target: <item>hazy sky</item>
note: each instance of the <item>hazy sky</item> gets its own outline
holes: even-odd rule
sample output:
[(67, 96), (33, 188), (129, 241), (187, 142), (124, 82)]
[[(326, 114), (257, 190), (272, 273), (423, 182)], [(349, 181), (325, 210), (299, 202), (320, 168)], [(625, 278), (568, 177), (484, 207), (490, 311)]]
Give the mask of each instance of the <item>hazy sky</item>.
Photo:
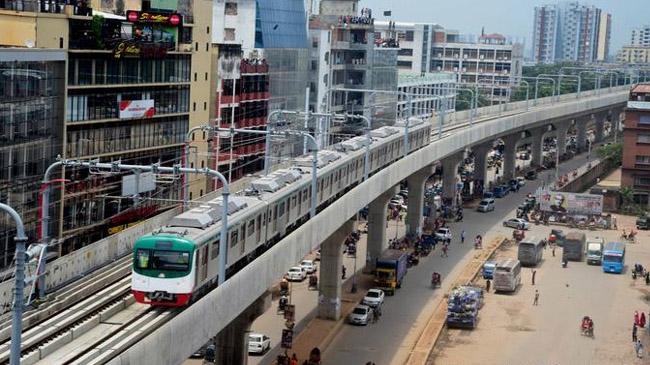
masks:
[[(480, 34), (483, 25), (487, 33), (500, 33), (507, 36), (516, 37), (520, 39), (525, 38), (526, 50), (532, 46), (532, 33), (534, 10), (535, 5), (554, 3), (554, 1), (534, 0), (361, 0), (360, 7), (370, 7), (373, 11), (373, 17), (380, 20), (387, 20), (383, 15), (383, 10), (392, 10), (392, 20), (398, 21), (436, 23), (448, 28), (457, 30), (465, 34)], [(650, 0), (593, 0), (580, 2), (583, 4), (592, 5), (612, 14), (612, 26), (610, 55), (614, 55), (622, 45), (629, 42), (631, 35), (631, 29), (646, 24), (650, 24)]]

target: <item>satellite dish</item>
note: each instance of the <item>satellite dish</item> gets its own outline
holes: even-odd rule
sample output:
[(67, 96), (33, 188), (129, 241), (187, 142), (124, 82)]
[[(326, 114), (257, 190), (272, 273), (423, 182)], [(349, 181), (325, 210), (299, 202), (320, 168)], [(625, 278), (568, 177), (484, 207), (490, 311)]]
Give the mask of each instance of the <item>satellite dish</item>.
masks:
[(28, 48), (34, 48), (35, 44), (36, 43), (32, 40), (26, 40), (25, 42), (25, 46)]

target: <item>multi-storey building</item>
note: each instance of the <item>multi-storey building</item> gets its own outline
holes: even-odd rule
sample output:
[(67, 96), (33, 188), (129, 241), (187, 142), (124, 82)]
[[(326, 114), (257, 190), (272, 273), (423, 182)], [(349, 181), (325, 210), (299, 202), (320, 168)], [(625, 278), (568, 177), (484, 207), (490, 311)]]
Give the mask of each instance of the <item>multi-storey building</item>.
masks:
[[(398, 82), (398, 91), (412, 96), (413, 111), (413, 115), (422, 118), (428, 118), (433, 116), (442, 111), (446, 113), (455, 111), (456, 97), (456, 76), (451, 73), (434, 73), (418, 74), (412, 73), (400, 72)], [(404, 113), (409, 107), (407, 99), (401, 94), (397, 105), (399, 115), (404, 115)]]
[[(397, 86), (397, 48), (390, 45), (374, 45), (374, 20), (371, 9), (358, 9), (358, 0), (323, 0), (320, 4), (319, 15), (311, 18), (309, 28), (312, 46), (311, 62), (310, 109), (320, 113), (337, 113), (360, 114), (371, 119), (374, 128), (384, 125), (392, 125), (395, 121), (395, 110), (397, 99), (395, 91)], [(320, 118), (317, 129), (330, 131), (323, 135), (321, 143), (325, 145), (349, 134), (360, 133), (364, 122), (350, 118), (342, 124), (334, 124), (324, 118)], [(387, 91), (373, 93), (365, 91), (370, 89)]]
[(609, 53), (609, 48), (611, 28), (611, 15), (593, 6), (583, 5), (577, 2), (564, 2), (562, 3), (546, 5), (535, 7), (533, 34), (533, 60), (538, 63), (553, 63), (557, 61), (574, 61), (584, 63), (599, 61), (606, 61)]
[[(232, 0), (224, 2), (213, 2), (213, 41), (218, 50), (215, 102), (214, 123), (223, 126), (233, 125), (238, 128), (265, 129), (269, 110), (277, 109), (304, 110), (307, 81), (308, 48), (304, 2), (300, 0), (278, 0), (261, 2), (252, 0)], [(233, 180), (261, 169), (266, 146), (264, 136), (239, 134), (232, 139), (226, 138), (214, 139), (213, 147), (214, 155), (218, 156), (220, 169)], [(289, 154), (292, 149), (280, 144), (273, 144), (272, 149), (276, 158)]]
[(650, 85), (646, 84), (639, 84), (632, 88), (625, 112), (626, 118), (623, 130), (623, 150), (622, 167), (621, 186), (628, 186), (634, 188), (635, 200), (640, 203), (648, 204), (650, 192)]
[[(0, 10), (0, 24), (14, 32), (0, 32), (0, 44), (7, 46), (60, 49), (67, 55), (65, 88), (60, 94), (65, 100), (61, 113), (62, 147), (60, 151), (64, 158), (86, 160), (119, 161), (123, 163), (149, 165), (157, 162), (167, 166), (184, 163), (191, 166), (206, 166), (205, 143), (196, 143), (196, 154), (189, 163), (183, 152), (189, 127), (205, 122), (209, 116), (209, 68), (211, 51), (209, 42), (211, 7), (201, 1), (180, 0), (177, 10), (165, 6), (166, 2), (146, 1), (126, 11), (126, 16), (96, 12), (101, 8), (116, 9), (116, 4), (105, 2), (95, 4), (80, 2), (73, 6), (65, 3), (23, 2), (20, 9), (15, 8), (19, 2), (2, 3), (14, 8)], [(180, 176), (140, 175), (141, 185), (135, 188), (122, 179), (133, 172), (119, 173), (82, 169), (66, 168), (61, 175), (66, 181), (61, 190), (62, 205), (47, 207), (52, 218), (49, 236), (60, 238), (62, 254), (121, 229), (177, 202), (185, 185)], [(189, 186), (190, 199), (201, 194), (206, 187), (205, 180), (198, 180)], [(202, 136), (190, 136), (190, 140), (197, 142)]]
[(477, 85), (493, 103), (509, 101), (510, 87), (517, 84), (522, 72), (523, 60), (523, 47), (521, 43), (509, 41), (503, 36), (499, 34), (482, 34), (477, 41), (471, 41), (471, 37), (459, 35), (456, 31), (438, 29), (434, 31), (434, 42), (431, 51), (432, 55), (431, 72), (445, 72), (457, 75), (457, 81), (461, 84)]
[(645, 64), (650, 63), (650, 46), (626, 45), (622, 47), (617, 56), (617, 61), (622, 63)]
[(635, 46), (650, 46), (650, 25), (645, 25), (640, 27), (639, 27), (632, 30), (630, 45)]
[[(5, 48), (0, 50), (0, 142), (0, 201), (14, 208), (20, 215), (24, 223), (27, 236), (33, 238), (37, 236), (39, 190), (45, 169), (55, 161), (55, 157), (63, 152), (63, 118), (66, 54), (63, 50), (49, 49)], [(0, 219), (0, 268), (9, 265), (14, 255), (15, 222), (6, 214), (1, 214)]]
[(398, 48), (398, 56), (397, 65), (399, 70), (415, 73), (426, 73), (430, 72), (432, 56), (430, 50), (433, 43), (434, 29), (442, 29), (440, 25), (435, 24), (375, 21), (375, 43), (378, 45), (392, 45)]

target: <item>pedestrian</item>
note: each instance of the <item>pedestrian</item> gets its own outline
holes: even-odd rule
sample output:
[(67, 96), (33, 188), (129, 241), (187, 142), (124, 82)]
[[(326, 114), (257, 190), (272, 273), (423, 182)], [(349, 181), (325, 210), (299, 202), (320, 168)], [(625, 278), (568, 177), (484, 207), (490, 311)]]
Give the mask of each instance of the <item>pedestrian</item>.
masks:
[(635, 311), (634, 314), (634, 322), (636, 326), (639, 326), (640, 322), (639, 314), (638, 311)]
[(343, 264), (342, 266), (342, 279), (345, 279), (346, 277), (346, 268)]
[(298, 365), (298, 361), (296, 353), (293, 353), (292, 357), (289, 363), (291, 365)]
[(448, 246), (445, 242), (442, 247), (441, 257), (448, 257)]
[(640, 315), (640, 327), (643, 328), (645, 327), (646, 321), (646, 317), (644, 312), (641, 312)]
[(488, 278), (486, 281), (486, 292), (490, 293), (488, 292), (490, 292), (491, 282)]
[(555, 257), (555, 244), (553, 244), (552, 247), (552, 256)]
[(461, 233), (461, 244), (463, 244), (465, 239), (465, 230), (462, 230)]
[(535, 282), (536, 270), (532, 270), (532, 285), (535, 285)]
[(539, 297), (539, 291), (537, 290), (535, 290), (535, 293), (533, 305), (536, 306), (538, 305)]
[(636, 322), (634, 325), (633, 323), (632, 336), (632, 341), (635, 342), (636, 342), (638, 338), (637, 337), (637, 327)]
[(635, 346), (635, 351), (637, 358), (642, 358), (643, 356), (643, 346), (640, 340), (637, 340), (635, 343), (634, 348)]

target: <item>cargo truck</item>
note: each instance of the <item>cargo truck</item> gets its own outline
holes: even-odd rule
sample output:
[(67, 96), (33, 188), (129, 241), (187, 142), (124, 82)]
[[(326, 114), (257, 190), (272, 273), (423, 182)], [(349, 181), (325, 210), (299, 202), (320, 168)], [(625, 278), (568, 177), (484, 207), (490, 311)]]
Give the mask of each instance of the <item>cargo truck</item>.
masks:
[(572, 231), (567, 233), (563, 247), (563, 254), (562, 259), (568, 261), (582, 261), (585, 249), (586, 236), (583, 232)]
[(377, 288), (381, 289), (389, 295), (394, 295), (396, 289), (401, 287), (402, 281), (407, 271), (407, 265), (408, 253), (400, 250), (393, 250), (389, 249), (383, 253), (381, 257), (377, 258), (376, 262), (375, 279), (375, 283)]
[(587, 264), (594, 265), (601, 265), (602, 261), (602, 257), (604, 244), (604, 238), (596, 236), (592, 236), (587, 238), (587, 243), (586, 241), (587, 249)]

